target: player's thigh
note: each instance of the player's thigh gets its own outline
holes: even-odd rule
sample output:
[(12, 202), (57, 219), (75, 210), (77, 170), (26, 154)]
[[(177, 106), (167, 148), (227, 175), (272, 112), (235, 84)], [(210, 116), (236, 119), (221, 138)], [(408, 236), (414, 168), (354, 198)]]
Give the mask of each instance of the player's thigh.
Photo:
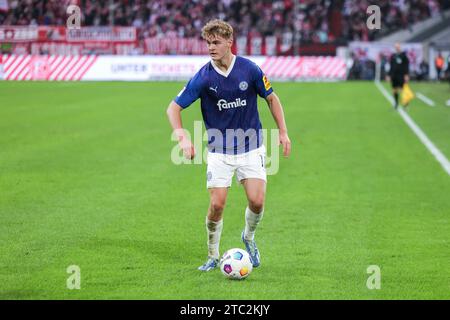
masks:
[(207, 170), (207, 189), (216, 188), (226, 188), (230, 187), (232, 182), (232, 178), (234, 174), (235, 168), (227, 163), (223, 154), (219, 154), (209, 153), (207, 163), (208, 161)]
[(267, 179), (265, 165), (265, 147), (262, 147), (248, 154), (250, 155), (245, 158), (237, 169), (237, 176), (238, 180), (244, 187), (249, 204), (255, 210), (261, 209), (264, 204), (266, 189), (266, 183)]

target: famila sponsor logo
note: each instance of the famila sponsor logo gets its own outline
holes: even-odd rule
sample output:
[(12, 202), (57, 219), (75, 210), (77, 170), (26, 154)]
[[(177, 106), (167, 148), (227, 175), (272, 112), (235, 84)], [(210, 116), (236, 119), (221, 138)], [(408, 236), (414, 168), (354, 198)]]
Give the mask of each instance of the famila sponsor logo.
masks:
[(228, 102), (224, 99), (220, 99), (217, 104), (218, 108), (219, 106), (219, 111), (222, 111), (222, 109), (228, 109), (233, 108), (242, 107), (246, 106), (246, 101), (245, 99), (241, 100), (242, 99), (238, 98), (234, 101), (230, 102)]

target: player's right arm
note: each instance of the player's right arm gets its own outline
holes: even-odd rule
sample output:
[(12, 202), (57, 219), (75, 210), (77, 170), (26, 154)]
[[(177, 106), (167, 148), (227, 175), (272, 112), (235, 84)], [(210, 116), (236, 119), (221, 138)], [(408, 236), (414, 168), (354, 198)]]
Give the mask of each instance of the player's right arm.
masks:
[(191, 141), (188, 137), (182, 125), (181, 111), (189, 106), (200, 97), (203, 84), (199, 73), (197, 73), (180, 92), (174, 100), (169, 105), (166, 112), (170, 123), (178, 140), (180, 147), (183, 151), (184, 156), (188, 159), (193, 159), (195, 156), (195, 149)]
[(196, 152), (194, 147), (192, 143), (186, 134), (183, 128), (182, 124), (181, 111), (184, 109), (174, 101), (171, 101), (166, 111), (169, 121), (176, 136), (180, 147), (183, 151), (185, 157), (190, 160), (194, 158)]

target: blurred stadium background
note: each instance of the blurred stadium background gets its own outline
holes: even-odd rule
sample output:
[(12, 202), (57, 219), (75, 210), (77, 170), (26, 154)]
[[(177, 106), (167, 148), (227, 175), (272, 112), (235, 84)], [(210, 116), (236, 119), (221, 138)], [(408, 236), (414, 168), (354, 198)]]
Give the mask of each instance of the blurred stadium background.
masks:
[[(450, 295), (450, 238), (450, 179), (444, 165), (450, 154), (450, 0), (351, 1), (311, 0), (191, 0), (68, 0), (0, 0), (0, 149), (0, 299), (66, 298), (245, 299), (448, 299)], [(200, 28), (213, 17), (229, 21), (236, 31), (232, 52), (249, 57), (265, 71), (282, 101), (293, 145), (291, 159), (280, 159), (280, 173), (270, 176), (265, 218), (257, 235), (264, 262), (245, 282), (226, 282), (219, 273), (199, 274), (195, 270), (205, 255), (204, 217), (208, 206), (203, 166), (176, 166), (169, 160), (173, 145), (165, 113), (166, 106), (193, 74), (209, 59), (206, 46), (200, 37)], [(384, 81), (377, 89), (372, 80), (384, 80), (395, 43), (400, 41), (410, 60), (411, 87), (416, 94), (406, 116), (418, 124), (446, 159), (439, 163), (388, 104), (390, 85)], [(225, 224), (221, 250), (239, 246), (245, 200), (241, 189), (232, 185), (225, 214)], [(368, 265), (379, 265), (382, 273), (382, 290), (369, 290), (366, 285)], [(378, 5), (381, 11), (381, 29), (372, 31), (366, 26), (368, 5)], [(67, 290), (67, 266), (81, 266), (81, 290)], [(79, 5), (81, 28), (67, 29), (68, 5)], [(182, 117), (188, 130), (201, 116), (197, 102)], [(269, 129), (275, 126), (263, 101), (259, 101), (262, 124)], [(436, 64), (442, 65), (439, 79)], [(378, 89), (385, 88), (386, 98)]]
[[(68, 1), (34, 0), (0, 0), (0, 51), (3, 55), (3, 77), (8, 80), (32, 79), (81, 80), (135, 80), (187, 78), (203, 63), (204, 59), (173, 60), (150, 65), (144, 61), (165, 61), (161, 56), (198, 55), (207, 55), (207, 50), (200, 36), (200, 29), (208, 20), (219, 17), (231, 23), (235, 30), (234, 53), (258, 57), (284, 57), (284, 59), (256, 59), (269, 76), (280, 80), (343, 79), (358, 79), (369, 80), (375, 78), (375, 63), (382, 63), (382, 72), (390, 66), (385, 66), (395, 41), (408, 43), (405, 47), (411, 62), (411, 78), (420, 80), (437, 79), (435, 60), (440, 52), (444, 58), (444, 67), (441, 78), (448, 77), (448, 63), (450, 50), (449, 15), (450, 4), (448, 0), (353, 1), (349, 0), (327, 1), (323, 0), (307, 1), (281, 0), (236, 1), (232, 0), (214, 1), (203, 0), (193, 1), (176, 0), (172, 1), (114, 0), (96, 1), (72, 0)], [(368, 17), (366, 10), (372, 4), (378, 5), (381, 11), (381, 29), (369, 30), (366, 25)], [(81, 15), (80, 20), (82, 28), (77, 30), (68, 30), (66, 26), (69, 15), (66, 11), (70, 4), (79, 6)], [(80, 59), (84, 55), (127, 55), (121, 59), (108, 60), (104, 56), (95, 62)], [(80, 61), (69, 61), (50, 57), (59, 55), (78, 56)], [(131, 56), (157, 56), (157, 60), (135, 60)], [(307, 59), (303, 62), (294, 57), (327, 57), (325, 66), (322, 59)], [(22, 60), (9, 59), (7, 55), (32, 55)], [(59, 74), (50, 74), (57, 68), (65, 70)], [(94, 69), (103, 66), (102, 71)]]

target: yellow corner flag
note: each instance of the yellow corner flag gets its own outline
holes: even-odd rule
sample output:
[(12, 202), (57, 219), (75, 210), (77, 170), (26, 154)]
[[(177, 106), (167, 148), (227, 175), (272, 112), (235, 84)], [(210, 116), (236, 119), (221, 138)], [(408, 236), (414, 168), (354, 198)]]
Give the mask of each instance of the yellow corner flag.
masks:
[(402, 105), (405, 106), (412, 100), (415, 96), (408, 83), (405, 83), (402, 90)]

